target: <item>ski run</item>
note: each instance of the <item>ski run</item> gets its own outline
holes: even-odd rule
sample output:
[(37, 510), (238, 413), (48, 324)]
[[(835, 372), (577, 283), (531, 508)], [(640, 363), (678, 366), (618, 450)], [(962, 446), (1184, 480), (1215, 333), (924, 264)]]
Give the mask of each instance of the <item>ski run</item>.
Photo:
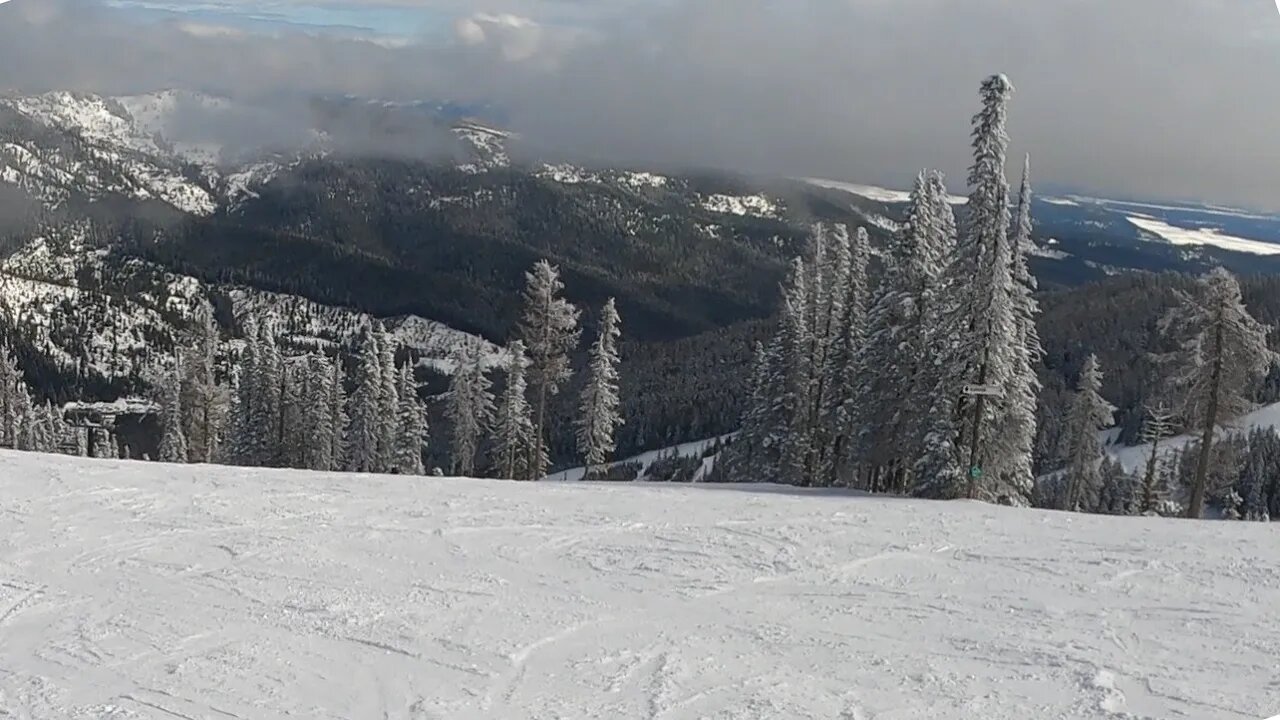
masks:
[(1228, 720), (1266, 718), (1280, 709), (1280, 559), (1270, 525), (1101, 516), (769, 486), (524, 483), (103, 461), (3, 452), (0, 492), (0, 717), (28, 720), (167, 720), (633, 718), (839, 718), (865, 720), (1177, 718)]

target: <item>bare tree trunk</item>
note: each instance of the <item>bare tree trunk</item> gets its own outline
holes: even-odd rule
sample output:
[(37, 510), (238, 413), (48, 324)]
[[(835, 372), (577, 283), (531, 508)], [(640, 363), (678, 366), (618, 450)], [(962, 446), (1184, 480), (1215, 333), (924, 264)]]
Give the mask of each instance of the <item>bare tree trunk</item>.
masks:
[(1203, 506), (1206, 490), (1208, 466), (1212, 450), (1220, 399), (1220, 390), (1224, 360), (1223, 356), (1224, 332), (1220, 317), (1215, 329), (1212, 379), (1208, 403), (1205, 412), (1200, 449), (1191, 497), (1187, 510), (1186, 517), (1198, 520), (1202, 515)]

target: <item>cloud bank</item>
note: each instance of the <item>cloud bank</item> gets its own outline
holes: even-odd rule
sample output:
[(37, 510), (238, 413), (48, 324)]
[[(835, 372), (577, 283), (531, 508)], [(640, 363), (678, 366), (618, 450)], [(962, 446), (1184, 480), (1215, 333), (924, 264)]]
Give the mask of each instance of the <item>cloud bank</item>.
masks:
[(81, 0), (15, 0), (0, 7), (0, 87), (25, 92), (56, 88), (124, 94), (178, 86), (244, 98), (345, 94), (404, 100), (439, 99), (500, 105), (531, 143), (568, 158), (668, 167), (692, 166), (903, 185), (922, 167), (939, 167), (959, 190), (967, 161), (968, 128), (980, 79), (993, 72), (1007, 72), (1017, 86), (1010, 126), (1015, 151), (1032, 153), (1039, 182), (1112, 196), (1206, 200), (1280, 210), (1280, 140), (1271, 127), (1280, 110), (1280, 19), (1271, 2), (1244, 0), (681, 0), (641, 3), (570, 0), (494, 0), (481, 6), (459, 0), (425, 0), (375, 3), (419, 8), (449, 19), (442, 33), (402, 43), (301, 32), (251, 32), (178, 18), (140, 23), (128, 12)]

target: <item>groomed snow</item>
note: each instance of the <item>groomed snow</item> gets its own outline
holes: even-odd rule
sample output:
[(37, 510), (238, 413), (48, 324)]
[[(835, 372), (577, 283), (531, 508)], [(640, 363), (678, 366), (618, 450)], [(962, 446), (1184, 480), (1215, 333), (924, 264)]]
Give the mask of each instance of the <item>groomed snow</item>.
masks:
[(1233, 251), (1258, 255), (1280, 255), (1280, 244), (1248, 239), (1227, 235), (1215, 229), (1189, 229), (1177, 227), (1151, 217), (1143, 216), (1125, 216), (1129, 222), (1140, 229), (1161, 238), (1174, 245), (1211, 246)]
[(994, 720), (1134, 718), (1257, 719), (1280, 711), (1280, 565), (1274, 528), (1265, 524), (1109, 518), (1008, 509), (963, 502), (941, 504), (759, 487), (593, 485), (355, 476), (85, 461), (0, 452), (0, 705), (9, 717), (69, 720), (497, 719), (556, 718)]

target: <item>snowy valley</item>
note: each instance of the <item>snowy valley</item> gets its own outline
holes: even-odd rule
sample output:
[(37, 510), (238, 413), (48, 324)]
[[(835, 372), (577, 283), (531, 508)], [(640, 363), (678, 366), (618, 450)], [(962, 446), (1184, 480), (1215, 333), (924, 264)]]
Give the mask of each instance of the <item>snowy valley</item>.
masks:
[(1276, 660), (1280, 655), (1280, 564), (1269, 525), (1112, 518), (778, 487), (518, 484), (486, 480), (405, 478), (80, 460), (1, 452), (4, 532), (0, 539), (0, 706), (7, 717), (94, 720), (348, 718), (753, 718), (1165, 720), (1257, 720), (1280, 710)]

